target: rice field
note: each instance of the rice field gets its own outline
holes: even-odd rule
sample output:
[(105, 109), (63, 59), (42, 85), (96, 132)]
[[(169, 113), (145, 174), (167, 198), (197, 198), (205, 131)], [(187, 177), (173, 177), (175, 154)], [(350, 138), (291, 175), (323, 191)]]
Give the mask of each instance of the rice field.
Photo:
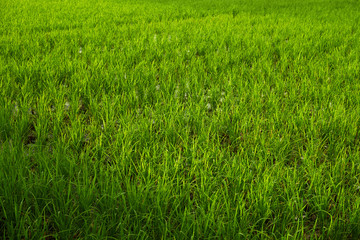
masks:
[(0, 0), (0, 239), (304, 239), (360, 239), (360, 2), (356, 0), (149, 0)]

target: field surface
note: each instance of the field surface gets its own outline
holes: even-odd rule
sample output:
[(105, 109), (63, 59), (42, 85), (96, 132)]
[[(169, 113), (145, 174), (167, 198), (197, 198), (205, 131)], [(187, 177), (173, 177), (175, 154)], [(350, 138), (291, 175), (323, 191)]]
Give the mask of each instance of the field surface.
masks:
[(8, 239), (356, 239), (360, 237), (360, 1), (353, 0), (90, 0), (0, 0), (0, 238)]

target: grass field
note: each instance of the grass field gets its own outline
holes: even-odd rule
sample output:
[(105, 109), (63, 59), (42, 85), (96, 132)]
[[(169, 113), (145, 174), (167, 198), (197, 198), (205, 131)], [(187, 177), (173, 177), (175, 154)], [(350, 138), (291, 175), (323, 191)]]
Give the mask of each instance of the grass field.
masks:
[(356, 0), (167, 0), (0, 0), (0, 238), (7, 239), (302, 239), (360, 239), (360, 2)]

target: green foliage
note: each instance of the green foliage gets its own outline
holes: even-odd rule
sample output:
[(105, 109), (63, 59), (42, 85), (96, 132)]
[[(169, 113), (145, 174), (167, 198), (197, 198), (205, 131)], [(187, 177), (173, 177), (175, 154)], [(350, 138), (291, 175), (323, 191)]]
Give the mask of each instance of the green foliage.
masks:
[(303, 0), (270, 1), (154, 0), (121, 1), (117, 0), (2, 0), (0, 15), (0, 236), (5, 239), (243, 239), (358, 239), (360, 235), (360, 134), (360, 82), (359, 5), (357, 1)]

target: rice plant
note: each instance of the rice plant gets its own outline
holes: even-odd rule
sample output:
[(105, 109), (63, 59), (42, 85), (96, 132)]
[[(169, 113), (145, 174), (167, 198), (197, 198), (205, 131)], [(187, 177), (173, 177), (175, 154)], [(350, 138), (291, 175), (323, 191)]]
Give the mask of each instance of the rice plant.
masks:
[(359, 28), (360, 4), (355, 0), (249, 0), (180, 0), (77, 0), (0, 0), (0, 238), (7, 239), (360, 239), (360, 32)]

